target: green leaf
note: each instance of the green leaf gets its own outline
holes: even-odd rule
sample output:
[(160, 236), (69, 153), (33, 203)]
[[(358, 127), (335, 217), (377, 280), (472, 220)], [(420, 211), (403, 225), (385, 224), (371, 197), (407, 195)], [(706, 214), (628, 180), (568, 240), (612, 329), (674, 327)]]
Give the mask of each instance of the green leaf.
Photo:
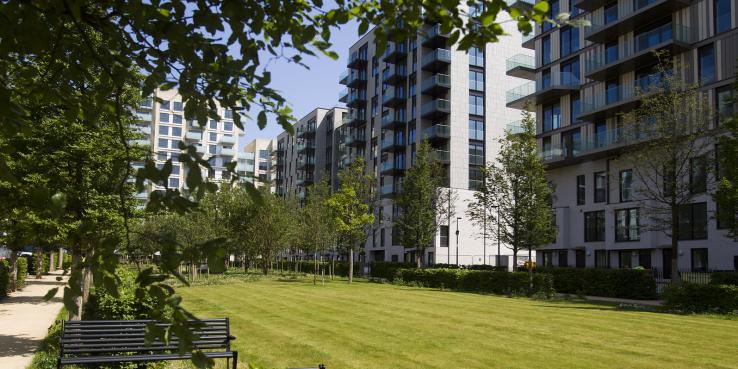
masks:
[(266, 111), (262, 110), (263, 111), (260, 111), (257, 117), (257, 124), (259, 128), (260, 129), (264, 129), (266, 126), (267, 122), (267, 118)]
[(541, 1), (536, 3), (533, 7), (534, 12), (541, 14), (546, 14), (549, 10), (549, 5), (547, 1)]

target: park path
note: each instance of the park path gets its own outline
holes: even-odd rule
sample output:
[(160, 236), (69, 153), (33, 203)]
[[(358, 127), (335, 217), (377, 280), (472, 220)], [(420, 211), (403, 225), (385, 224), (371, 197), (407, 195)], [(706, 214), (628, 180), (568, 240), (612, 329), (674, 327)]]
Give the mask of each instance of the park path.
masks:
[(27, 279), (27, 286), (21, 291), (15, 292), (0, 301), (0, 369), (25, 369), (31, 362), (34, 353), (45, 336), (48, 329), (52, 324), (63, 305), (62, 300), (63, 291), (61, 287), (55, 297), (45, 302), (43, 298), (50, 289), (65, 284), (56, 280), (62, 273), (60, 272), (45, 276), (39, 280), (30, 274)]

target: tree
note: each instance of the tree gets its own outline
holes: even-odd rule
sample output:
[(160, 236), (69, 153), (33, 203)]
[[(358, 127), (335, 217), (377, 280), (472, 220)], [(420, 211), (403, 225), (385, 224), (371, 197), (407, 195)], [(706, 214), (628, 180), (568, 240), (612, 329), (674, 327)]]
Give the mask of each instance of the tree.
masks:
[[(523, 132), (515, 134), (508, 131), (500, 141), (500, 149), (496, 162), (489, 164), (485, 170), (485, 180), (475, 196), (475, 200), (469, 207), (470, 211), (469, 216), (475, 219), (496, 224), (500, 241), (513, 251), (513, 259), (516, 263), (518, 251), (528, 250), (529, 266), (529, 280), (532, 289), (532, 251), (537, 248), (554, 240), (557, 232), (551, 210), (552, 202), (552, 191), (546, 179), (544, 165), (538, 153), (535, 135), (535, 120), (529, 111), (523, 110)], [(495, 208), (494, 212), (489, 210)]]
[(435, 158), (427, 141), (422, 141), (418, 147), (414, 164), (408, 169), (399, 195), (396, 200), (396, 204), (400, 210), (400, 214), (394, 221), (394, 225), (400, 236), (400, 241), (404, 248), (416, 250), (416, 265), (419, 269), (422, 265), (422, 259), (426, 249), (434, 243), (439, 225), (439, 212), (446, 209), (439, 209), (439, 201), (442, 194), (441, 187), (442, 170)]
[(294, 231), (296, 219), (292, 217), (285, 201), (279, 197), (269, 192), (269, 188), (262, 188), (261, 191), (260, 201), (253, 206), (245, 231), (250, 232), (255, 246), (261, 261), (262, 272), (266, 275), (269, 271), (271, 263), (276, 255), (280, 252), (287, 249), (292, 242), (294, 235)]
[[(442, 224), (448, 227), (449, 232), (446, 236), (450, 236), (450, 229), (453, 219), (456, 215), (456, 204), (459, 199), (457, 191), (455, 189), (448, 187), (449, 188), (444, 188), (439, 191), (438, 208), (440, 211), (438, 212), (439, 224)], [(447, 240), (447, 263), (450, 264), (450, 242)], [(458, 266), (458, 259), (457, 264)]]
[[(334, 217), (331, 212), (332, 210), (328, 203), (330, 195), (330, 188), (325, 177), (318, 182), (309, 187), (305, 205), (301, 210), (301, 225), (299, 234), (303, 237), (305, 246), (313, 255), (320, 254), (322, 262), (322, 256), (330, 245), (335, 242), (336, 232), (334, 225)], [(316, 276), (318, 272), (317, 257), (314, 258), (313, 282), (316, 283)]]
[(490, 171), (486, 167), (481, 169), (482, 179), (482, 185), (477, 188), (473, 195), (473, 200), (469, 201), (466, 213), (473, 224), (477, 226), (477, 236), (482, 238), (485, 251), (488, 236), (494, 234), (491, 227), (498, 225), (495, 213), (497, 209), (494, 199), (494, 193), (495, 189), (490, 185)]
[(349, 264), (348, 283), (351, 284), (353, 280), (354, 260), (354, 252), (365, 242), (367, 233), (375, 219), (373, 209), (375, 180), (373, 175), (364, 173), (364, 159), (358, 156), (350, 165), (339, 172), (339, 189), (328, 198), (327, 203), (333, 215), (334, 225), (340, 240), (344, 242), (344, 250), (348, 256)]
[(648, 222), (638, 226), (643, 230), (661, 232), (671, 239), (671, 283), (680, 283), (680, 277), (678, 268), (679, 240), (683, 228), (679, 216), (699, 195), (708, 191), (710, 187), (707, 162), (707, 157), (715, 142), (715, 132), (712, 128), (713, 114), (711, 105), (697, 87), (685, 83), (679, 76), (683, 71), (675, 61), (665, 59), (653, 70), (660, 80), (651, 84), (647, 89), (638, 91), (639, 106), (624, 117), (624, 127), (619, 138), (622, 142), (635, 145), (623, 158), (625, 162), (632, 163), (635, 182), (634, 191)]
[(721, 102), (717, 112), (717, 122), (725, 129), (726, 133), (718, 137), (718, 148), (716, 152), (718, 161), (718, 169), (715, 173), (717, 184), (717, 190), (713, 197), (718, 206), (716, 217), (721, 226), (728, 228), (728, 235), (738, 241), (738, 194), (738, 81), (736, 81), (730, 98)]

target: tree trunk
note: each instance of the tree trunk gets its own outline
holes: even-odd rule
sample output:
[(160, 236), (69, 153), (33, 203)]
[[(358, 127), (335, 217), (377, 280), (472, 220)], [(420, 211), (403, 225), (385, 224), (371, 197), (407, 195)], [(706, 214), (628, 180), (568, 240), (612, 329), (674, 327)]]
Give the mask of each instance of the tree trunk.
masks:
[[(513, 253), (512, 270), (514, 273), (517, 262), (517, 258), (518, 250), (517, 248), (513, 248)], [(497, 267), (499, 267), (501, 263), (501, 255), (497, 255)]]
[(415, 257), (416, 261), (416, 268), (420, 269), (422, 267), (421, 256), (421, 250), (417, 248), (416, 249)]
[(59, 269), (61, 269), (65, 266), (63, 266), (64, 254), (64, 249), (60, 247), (59, 249), (58, 260), (58, 265)]
[(55, 260), (55, 255), (52, 251), (49, 255), (49, 267), (48, 272), (50, 273), (54, 271), (55, 271), (55, 264), (56, 258)]
[(317, 262), (317, 258), (314, 253), (313, 264), (314, 265), (313, 272), (313, 284), (316, 285), (317, 283), (316, 279), (317, 279), (318, 266)]
[(37, 248), (35, 252), (36, 255), (35, 276), (36, 279), (42, 279), (43, 275), (43, 253), (41, 249)]
[(678, 268), (678, 243), (679, 227), (678, 210), (678, 206), (672, 203), (671, 214), (671, 233), (672, 231), (671, 240), (671, 283), (677, 285), (681, 283), (681, 280)]
[(354, 267), (353, 252), (353, 247), (350, 247), (349, 252), (349, 264), (348, 279), (348, 283), (351, 284), (353, 280), (353, 271)]
[(17, 271), (18, 267), (18, 255), (16, 251), (11, 251), (10, 264), (9, 288), (9, 292), (13, 292), (18, 289), (17, 282), (18, 275)]
[(533, 289), (533, 283), (532, 262), (532, 247), (528, 247), (528, 265), (529, 285), (529, 292), (530, 294)]
[[(80, 273), (80, 277), (78, 280), (80, 285), (78, 286), (79, 290), (84, 290), (84, 271), (79, 269), (80, 267), (84, 270), (84, 266), (82, 264), (82, 256), (81, 252), (78, 247), (74, 247), (72, 251), (72, 257), (71, 274)], [(83, 294), (74, 298), (76, 306), (77, 304), (77, 311), (71, 310), (68, 312), (69, 316), (69, 320), (81, 320), (81, 317), (83, 305)]]
[(331, 254), (331, 264), (330, 275), (330, 279), (332, 280), (334, 279), (335, 261), (335, 252), (332, 256)]

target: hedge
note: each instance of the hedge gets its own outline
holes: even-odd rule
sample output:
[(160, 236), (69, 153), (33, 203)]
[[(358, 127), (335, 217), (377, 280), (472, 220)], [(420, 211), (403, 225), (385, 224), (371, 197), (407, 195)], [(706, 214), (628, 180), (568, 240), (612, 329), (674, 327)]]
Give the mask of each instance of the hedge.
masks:
[(168, 308), (161, 312), (155, 310), (156, 303), (154, 297), (150, 296), (140, 299), (136, 297), (136, 290), (138, 286), (136, 282), (136, 278), (138, 274), (135, 270), (126, 268), (117, 268), (116, 274), (120, 282), (118, 286), (118, 297), (113, 296), (110, 292), (103, 287), (96, 287), (92, 288), (88, 299), (83, 308), (83, 319), (120, 320), (151, 319), (165, 319), (171, 315), (171, 311)]
[(395, 280), (408, 284), (417, 284), (425, 287), (436, 288), (447, 288), (462, 291), (508, 295), (527, 295), (542, 294), (547, 297), (553, 296), (554, 292), (553, 283), (550, 275), (538, 273), (533, 275), (533, 289), (529, 289), (529, 274), (522, 272), (509, 272), (482, 270), (442, 269), (419, 269), (400, 269), (396, 271)]
[(370, 276), (376, 278), (382, 278), (392, 282), (398, 269), (407, 268), (413, 268), (417, 264), (410, 262), (370, 262)]
[(28, 260), (24, 257), (19, 257), (17, 260), (17, 272), (16, 285), (19, 290), (25, 287), (27, 274), (28, 274)]
[[(315, 263), (324, 265), (327, 272), (331, 265), (331, 261), (322, 261), (324, 262), (308, 260), (304, 260), (302, 261), (280, 261), (274, 266), (279, 267), (281, 266), (283, 270), (290, 271), (294, 271), (296, 263), (300, 272), (307, 273), (312, 273)], [(334, 271), (335, 275), (344, 277), (348, 276), (349, 263), (344, 261), (336, 261)], [(361, 263), (355, 262), (354, 265), (354, 277), (360, 277), (363, 273)]]
[(8, 260), (0, 260), (0, 298), (7, 296), (9, 292), (10, 278), (10, 266)]
[(684, 312), (704, 312), (727, 313), (734, 313), (738, 312), (738, 286), (732, 285), (702, 284), (684, 283), (677, 286), (670, 286), (666, 288), (662, 296), (667, 308)]
[(711, 278), (710, 283), (717, 285), (727, 285), (738, 286), (738, 272), (716, 272), (711, 274)]
[(563, 268), (537, 268), (536, 273), (550, 274), (553, 278), (553, 285), (555, 290), (560, 293), (606, 297), (635, 299), (657, 299), (656, 285), (650, 270), (629, 269)]
[[(49, 254), (45, 253), (41, 253), (41, 269), (42, 273), (40, 274), (48, 274), (49, 268)], [(38, 256), (38, 254), (34, 253), (32, 257), (32, 264), (30, 267), (30, 273), (34, 275), (36, 274), (36, 268), (38, 264), (37, 260)]]

